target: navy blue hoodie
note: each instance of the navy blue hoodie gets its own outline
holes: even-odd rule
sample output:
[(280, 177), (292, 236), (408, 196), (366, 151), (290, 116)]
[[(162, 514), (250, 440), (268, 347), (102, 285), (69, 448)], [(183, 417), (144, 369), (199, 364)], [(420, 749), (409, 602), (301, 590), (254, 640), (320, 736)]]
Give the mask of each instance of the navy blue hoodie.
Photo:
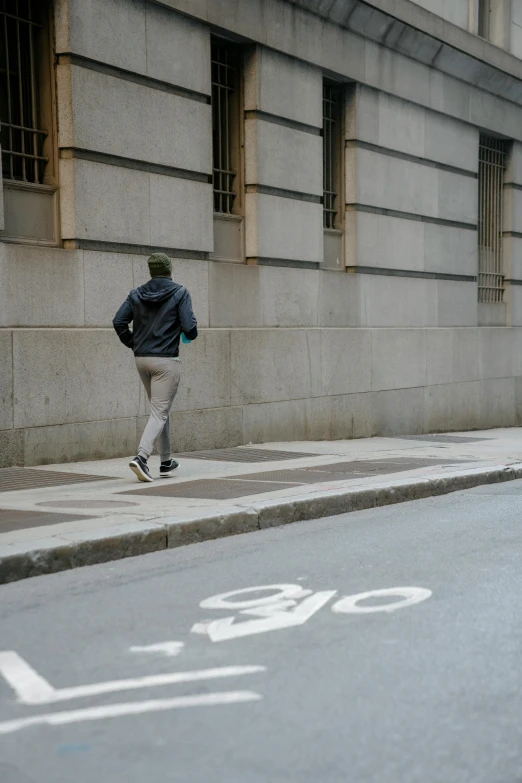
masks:
[[(182, 331), (191, 341), (197, 337), (197, 322), (193, 312), (191, 298), (187, 289), (168, 278), (155, 277), (151, 279), (148, 283), (130, 292), (126, 300), (119, 309), (113, 321), (113, 325), (122, 343), (134, 351), (135, 356), (150, 356), (177, 357), (179, 353), (179, 342)], [(133, 331), (129, 329), (129, 322), (133, 322)]]

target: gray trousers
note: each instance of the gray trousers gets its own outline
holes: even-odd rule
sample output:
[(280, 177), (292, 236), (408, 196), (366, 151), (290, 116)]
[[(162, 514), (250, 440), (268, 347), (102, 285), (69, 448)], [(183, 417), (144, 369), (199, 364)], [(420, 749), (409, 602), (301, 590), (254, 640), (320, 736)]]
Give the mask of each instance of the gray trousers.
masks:
[(138, 455), (146, 459), (150, 457), (159, 438), (159, 449), (162, 462), (171, 459), (170, 429), (169, 414), (179, 385), (181, 373), (180, 361), (174, 358), (164, 357), (135, 357), (136, 366), (150, 402), (150, 415), (138, 448)]

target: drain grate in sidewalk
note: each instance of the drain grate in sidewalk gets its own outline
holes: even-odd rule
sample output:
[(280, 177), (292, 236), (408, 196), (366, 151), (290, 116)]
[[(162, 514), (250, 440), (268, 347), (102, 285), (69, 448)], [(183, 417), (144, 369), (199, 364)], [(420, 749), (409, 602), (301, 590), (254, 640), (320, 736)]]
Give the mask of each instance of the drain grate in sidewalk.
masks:
[[(385, 460), (351, 461), (303, 468), (275, 470), (242, 475), (192, 481), (180, 483), (175, 482), (136, 490), (128, 490), (119, 494), (137, 494), (158, 497), (176, 497), (213, 500), (238, 498), (318, 483), (326, 483), (407, 471), (427, 467), (447, 465), (449, 460), (392, 458)], [(458, 460), (449, 464), (458, 464)]]
[(92, 517), (83, 515), (58, 513), (24, 510), (4, 509), (0, 508), (0, 534), (30, 528), (45, 526), (58, 523), (75, 521), (83, 519), (91, 519)]
[[(386, 474), (448, 464), (448, 460), (429, 459), (391, 458), (386, 460), (359, 460), (291, 469), (285, 469), (248, 474), (240, 478), (251, 480), (284, 481), (303, 483), (316, 483), (355, 479), (360, 477), (367, 478), (376, 475)], [(456, 464), (463, 461), (455, 460), (449, 464)]]
[(352, 474), (359, 474), (365, 476), (384, 473), (402, 472), (427, 467), (458, 464), (471, 461), (469, 459), (427, 458), (407, 456), (409, 457), (390, 457), (385, 459), (361, 460), (356, 460), (337, 463), (333, 464), (312, 466), (306, 470), (317, 471), (325, 471), (346, 472)]
[(244, 447), (235, 447), (233, 448), (181, 453), (177, 456), (188, 458), (217, 461), (224, 461), (245, 463), (256, 462), (287, 460), (318, 456), (317, 454), (259, 449)]
[(206, 479), (178, 484), (172, 483), (168, 485), (156, 486), (151, 488), (128, 491), (120, 494), (137, 494), (158, 497), (176, 497), (198, 499), (211, 499), (215, 500), (236, 498), (266, 493), (299, 486), (298, 483), (241, 480), (241, 476), (234, 479)]
[(113, 477), (102, 476), (86, 474), (70, 473), (65, 472), (13, 467), (9, 468), (0, 469), (0, 492), (6, 492), (58, 486), (69, 484), (106, 480), (113, 480)]

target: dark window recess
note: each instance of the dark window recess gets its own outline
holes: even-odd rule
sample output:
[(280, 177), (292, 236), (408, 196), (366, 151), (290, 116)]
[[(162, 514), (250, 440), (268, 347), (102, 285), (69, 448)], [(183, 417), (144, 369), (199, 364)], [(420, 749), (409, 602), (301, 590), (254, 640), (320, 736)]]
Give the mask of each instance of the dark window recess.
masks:
[(237, 155), (237, 142), (239, 131), (239, 52), (237, 47), (228, 43), (214, 40), (211, 47), (213, 148), (213, 170), (214, 212), (232, 214), (236, 197)]
[(41, 38), (44, 30), (42, 8), (46, 4), (39, 0), (0, 0), (0, 141), (2, 149), (2, 174), (4, 179), (41, 184), (47, 159), (43, 154), (43, 145), (48, 132), (40, 127), (39, 113), (38, 78)]
[(341, 89), (337, 86), (325, 82), (323, 89), (323, 205), (324, 227), (331, 230), (336, 227), (338, 211), (338, 193), (340, 182), (340, 143), (341, 121)]
[(490, 4), (489, 0), (479, 0), (478, 9), (478, 34), (479, 36), (487, 39), (489, 36), (489, 26)]
[(479, 251), (478, 302), (491, 303), (502, 303), (504, 296), (503, 233), (503, 199), (504, 175), (508, 148), (505, 141), (480, 134), (479, 151), (479, 218), (478, 231)]

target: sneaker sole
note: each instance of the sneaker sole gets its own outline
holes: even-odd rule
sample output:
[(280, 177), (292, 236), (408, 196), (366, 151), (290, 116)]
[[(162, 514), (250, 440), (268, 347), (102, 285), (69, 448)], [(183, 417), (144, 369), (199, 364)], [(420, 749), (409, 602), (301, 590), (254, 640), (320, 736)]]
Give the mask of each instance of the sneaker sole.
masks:
[(168, 472), (164, 472), (159, 474), (160, 478), (168, 478), (173, 475), (173, 474), (177, 469), (180, 466), (176, 466), (178, 467), (174, 468)]
[(153, 478), (145, 473), (142, 469), (138, 462), (133, 461), (129, 463), (130, 470), (131, 469), (140, 481), (148, 483), (153, 482)]

